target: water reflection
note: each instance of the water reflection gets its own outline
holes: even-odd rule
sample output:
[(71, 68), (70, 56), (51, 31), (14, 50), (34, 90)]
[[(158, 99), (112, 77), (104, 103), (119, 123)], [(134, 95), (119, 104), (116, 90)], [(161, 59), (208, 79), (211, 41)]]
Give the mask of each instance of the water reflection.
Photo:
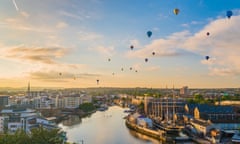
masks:
[(116, 106), (111, 106), (107, 111), (103, 111), (103, 112), (98, 111), (90, 116), (91, 117), (86, 117), (81, 119), (77, 116), (71, 116), (70, 119), (59, 124), (59, 126), (63, 128), (67, 133), (68, 140), (71, 142), (76, 142), (81, 143), (82, 141), (86, 144), (161, 144), (163, 143), (159, 141), (150, 137), (149, 137), (128, 129), (125, 124), (125, 120), (123, 119), (127, 114), (123, 112), (124, 110), (123, 108)]
[(154, 144), (162, 144), (162, 142), (153, 138), (150, 137), (137, 132), (129, 129), (129, 134), (133, 136), (138, 139), (140, 139), (144, 141), (150, 143), (148, 142), (152, 142)]
[(65, 126), (70, 126), (68, 127), (73, 126), (77, 124), (80, 124), (81, 122), (81, 118), (77, 115), (69, 115), (67, 120), (62, 121), (62, 124)]

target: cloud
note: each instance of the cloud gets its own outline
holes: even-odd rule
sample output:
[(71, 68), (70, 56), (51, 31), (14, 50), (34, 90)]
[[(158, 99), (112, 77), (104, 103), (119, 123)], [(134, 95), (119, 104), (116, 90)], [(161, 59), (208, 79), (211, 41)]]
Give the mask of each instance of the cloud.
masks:
[[(29, 22), (24, 21), (23, 19), (17, 18), (7, 18), (3, 20), (3, 25), (0, 25), (0, 27), (11, 29), (22, 31), (28, 31), (44, 33), (53, 32), (53, 30), (51, 28), (45, 27), (35, 24), (34, 25)], [(21, 15), (25, 16), (23, 17), (28, 17), (27, 13), (21, 12)]]
[(183, 49), (181, 49), (182, 44), (181, 42), (186, 40), (189, 36), (190, 35), (189, 31), (184, 31), (182, 32), (174, 33), (171, 35), (166, 38), (168, 39), (160, 39), (152, 41), (153, 42), (148, 45), (144, 46), (144, 48), (133, 52), (132, 51), (127, 53), (127, 56), (130, 57), (137, 57), (141, 58), (150, 57), (152, 56), (152, 52), (155, 52), (155, 57), (158, 56), (158, 57), (167, 56), (177, 56), (185, 54), (185, 50)]
[(149, 71), (156, 71), (160, 70), (160, 67), (158, 66), (150, 66), (149, 68), (148, 66), (146, 70)]
[(38, 80), (46, 81), (50, 82), (50, 81), (52, 82), (63, 81), (80, 79), (84, 79), (89, 78), (89, 79), (98, 77), (100, 76), (99, 74), (83, 73), (79, 73), (77, 74), (69, 72), (63, 71), (64, 72), (60, 71), (33, 71), (35, 72), (31, 72), (27, 73), (27, 77), (31, 79)]
[[(127, 55), (129, 57), (150, 57), (153, 50), (156, 54), (154, 55), (160, 57), (165, 56), (180, 56), (188, 54), (192, 54), (199, 55), (203, 57), (207, 55), (210, 56), (209, 61), (202, 59), (201, 63), (208, 66), (210, 71), (209, 74), (213, 75), (214, 74), (221, 76), (225, 76), (240, 73), (240, 66), (239, 55), (240, 51), (239, 47), (240, 43), (239, 39), (240, 35), (239, 22), (240, 24), (240, 15), (234, 15), (231, 19), (223, 18), (219, 18), (210, 22), (204, 27), (196, 33), (191, 33), (185, 30), (185, 31), (174, 33), (170, 35), (164, 39), (163, 38), (154, 40), (149, 44), (144, 46), (140, 49), (133, 52), (128, 52)], [(192, 22), (192, 24), (199, 24), (199, 22)], [(209, 31), (210, 36), (205, 35)]]
[(228, 68), (224, 68), (220, 67), (221, 68), (213, 67), (215, 68), (210, 67), (209, 69), (210, 71), (209, 75), (212, 76), (230, 76), (239, 75), (240, 71), (238, 70), (236, 70)]
[(1, 53), (3, 54), (1, 54), (3, 58), (13, 59), (18, 60), (32, 62), (32, 63), (36, 62), (46, 64), (57, 64), (56, 59), (59, 58), (63, 57), (65, 55), (69, 52), (69, 49), (65, 48), (57, 47), (50, 47), (46, 48), (40, 47), (35, 47), (17, 46), (19, 47), (9, 48)]
[(92, 50), (99, 53), (104, 55), (107, 56), (113, 56), (115, 52), (115, 50), (113, 46), (106, 47), (104, 46), (97, 46), (93, 48), (89, 48)]
[(65, 28), (69, 25), (67, 23), (63, 22), (58, 22), (56, 26), (56, 28), (62, 29), (60, 28)]
[(79, 38), (79, 39), (83, 41), (96, 40), (103, 38), (103, 36), (99, 34), (92, 32), (88, 32), (80, 31), (82, 32), (78, 32)]
[(82, 11), (81, 12), (73, 13), (65, 11), (60, 11), (60, 13), (59, 11), (60, 15), (68, 17), (79, 20), (82, 20), (90, 18), (92, 16), (87, 15), (86, 12)]
[(30, 15), (26, 12), (25, 11), (21, 11), (20, 13), (23, 17), (28, 18), (29, 18)]

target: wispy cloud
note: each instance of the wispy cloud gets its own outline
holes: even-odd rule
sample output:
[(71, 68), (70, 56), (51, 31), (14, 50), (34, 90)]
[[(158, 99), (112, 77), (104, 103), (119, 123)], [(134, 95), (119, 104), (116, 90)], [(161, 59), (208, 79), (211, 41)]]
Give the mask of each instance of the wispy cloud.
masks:
[(101, 54), (105, 56), (113, 56), (115, 54), (115, 50), (113, 46), (106, 47), (104, 46), (95, 46), (97, 47), (93, 47), (89, 49), (92, 50)]
[(33, 71), (35, 72), (31, 72), (27, 73), (27, 77), (30, 79), (40, 80), (42, 81), (46, 81), (50, 82), (50, 81), (54, 82), (61, 81), (73, 80), (80, 79), (90, 79), (95, 78), (100, 76), (99, 74), (83, 73), (77, 73), (79, 74), (63, 71), (64, 72), (60, 71)]
[(32, 62), (37, 62), (47, 64), (57, 64), (56, 59), (59, 58), (63, 57), (65, 55), (69, 52), (69, 49), (66, 48), (54, 47), (45, 48), (41, 47), (32, 47), (20, 46), (18, 47), (10, 48), (2, 52), (1, 56), (5, 58), (12, 59), (27, 61)]
[(25, 11), (21, 11), (20, 14), (25, 18), (29, 18), (30, 14)]
[[(0, 27), (16, 30), (23, 31), (30, 31), (42, 33), (52, 32), (54, 31), (50, 28), (44, 27), (45, 26), (34, 25), (28, 22), (21, 20), (23, 19), (15, 18), (6, 18), (8, 19), (4, 19), (3, 24), (4, 22), (4, 25), (0, 25)], [(23, 13), (21, 14), (25, 17), (28, 17), (27, 13)]]
[(92, 16), (89, 15), (85, 12), (84, 11), (72, 13), (67, 11), (60, 11), (60, 13), (59, 11), (60, 15), (68, 17), (79, 20), (82, 20), (90, 18)]
[(19, 9), (17, 5), (15, 0), (12, 0), (13, 3), (16, 9), (16, 11), (19, 11)]
[(80, 31), (79, 33), (78, 31), (79, 39), (83, 41), (98, 40), (103, 38), (103, 35), (98, 34), (94, 32), (90, 32)]
[(63, 22), (58, 22), (56, 26), (56, 28), (65, 28), (69, 25), (67, 23)]

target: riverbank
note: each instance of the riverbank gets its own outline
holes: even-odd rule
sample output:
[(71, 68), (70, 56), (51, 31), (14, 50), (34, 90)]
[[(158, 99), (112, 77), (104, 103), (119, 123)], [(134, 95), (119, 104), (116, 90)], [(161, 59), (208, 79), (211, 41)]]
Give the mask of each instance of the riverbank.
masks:
[(131, 123), (127, 120), (126, 119), (125, 123), (128, 128), (136, 131), (145, 135), (155, 138), (159, 140), (166, 141), (166, 136), (164, 131), (158, 130), (159, 131), (149, 129), (147, 128), (141, 127), (133, 123)]
[(93, 111), (85, 112), (79, 109), (41, 109), (37, 111), (41, 112), (42, 116), (47, 117), (45, 118), (50, 117), (55, 117), (55, 122), (58, 123), (59, 123), (64, 120), (68, 119), (70, 115), (76, 115), (82, 118), (87, 116), (91, 114), (96, 112), (97, 110), (98, 109), (91, 110)]

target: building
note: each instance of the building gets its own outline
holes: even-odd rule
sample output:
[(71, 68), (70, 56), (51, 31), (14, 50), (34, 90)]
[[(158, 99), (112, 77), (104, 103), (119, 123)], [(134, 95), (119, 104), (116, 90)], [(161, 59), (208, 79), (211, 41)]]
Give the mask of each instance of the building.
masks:
[(78, 94), (71, 94), (73, 95), (64, 96), (64, 107), (67, 108), (78, 108), (81, 103), (80, 99), (80, 95)]
[(41, 116), (41, 115), (34, 110), (32, 109), (23, 109), (17, 108), (19, 109), (3, 109), (0, 113), (0, 133), (6, 132), (7, 131), (11, 133), (11, 132), (15, 132), (19, 129), (21, 129), (25, 131), (26, 132), (31, 132), (29, 131), (33, 128), (39, 127), (40, 125), (44, 127), (45, 128), (50, 129), (57, 128), (56, 124), (49, 121), (42, 117)]
[(240, 114), (236, 112), (233, 106), (219, 106), (203, 104), (186, 104), (185, 107), (186, 115), (183, 116), (185, 117), (186, 119), (188, 115), (192, 115), (194, 116), (190, 119), (188, 120), (193, 120), (210, 121), (214, 126), (214, 128), (221, 130), (235, 130), (239, 128), (240, 126)]
[(189, 93), (188, 86), (182, 86), (184, 87), (180, 88), (180, 96), (185, 97), (189, 95)]
[(214, 124), (210, 121), (208, 119), (208, 121), (200, 119), (195, 119), (191, 121), (191, 123), (198, 132), (198, 133), (204, 135), (202, 136), (206, 136), (208, 132), (209, 133), (212, 129), (215, 129)]
[(9, 104), (9, 96), (0, 96), (0, 108), (2, 108)]

